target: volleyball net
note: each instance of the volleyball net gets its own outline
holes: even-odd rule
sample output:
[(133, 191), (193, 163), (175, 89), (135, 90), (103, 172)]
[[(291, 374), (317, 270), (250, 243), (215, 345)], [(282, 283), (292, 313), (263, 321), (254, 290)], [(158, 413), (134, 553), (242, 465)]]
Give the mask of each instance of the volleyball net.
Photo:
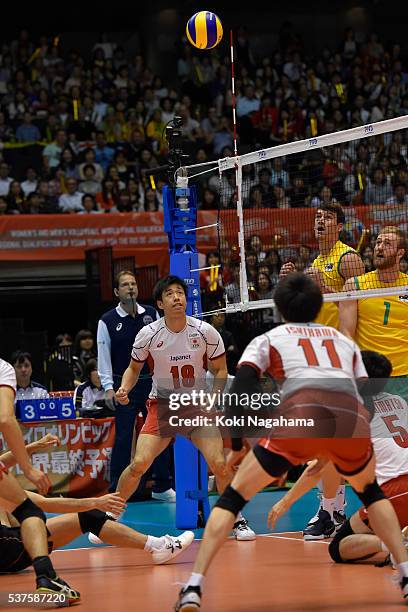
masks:
[[(290, 261), (296, 270), (309, 271), (313, 262), (320, 256), (319, 268), (334, 278), (331, 291), (324, 294), (324, 301), (334, 302), (351, 299), (408, 293), (408, 284), (404, 275), (379, 288), (374, 276), (366, 278), (362, 286), (343, 292), (343, 283), (333, 267), (333, 261), (339, 262), (348, 251), (355, 250), (358, 254), (355, 273), (349, 267), (347, 276), (358, 276), (383, 265), (383, 260), (375, 267), (374, 246), (381, 231), (390, 226), (406, 232), (408, 227), (408, 115), (380, 122), (277, 146), (200, 165), (187, 166), (183, 171), (191, 184), (199, 184), (203, 177), (216, 193), (219, 208), (218, 225), (219, 250), (225, 290), (225, 312), (233, 312), (273, 307), (273, 293), (282, 265)], [(329, 256), (334, 242), (319, 223), (318, 210), (334, 203), (340, 205), (344, 215), (339, 239), (345, 246), (337, 244), (334, 259)], [(399, 265), (402, 273), (408, 265), (404, 255)], [(403, 246), (403, 234), (397, 232), (398, 245)]]

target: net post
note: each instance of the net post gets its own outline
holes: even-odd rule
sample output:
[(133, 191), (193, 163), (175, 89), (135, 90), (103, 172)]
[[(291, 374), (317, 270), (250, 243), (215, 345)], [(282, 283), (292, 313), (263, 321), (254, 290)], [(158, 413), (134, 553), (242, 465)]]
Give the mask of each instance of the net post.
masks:
[[(164, 228), (168, 235), (170, 262), (170, 273), (178, 276), (186, 282), (188, 290), (187, 301), (187, 315), (200, 316), (201, 308), (198, 254), (196, 246), (197, 208), (197, 195), (194, 187), (189, 187), (185, 172), (180, 171), (177, 175), (176, 189), (165, 186), (163, 190)], [(199, 525), (199, 510), (202, 509), (202, 516), (204, 523), (210, 514), (207, 485), (207, 466), (201, 454), (189, 440), (177, 436), (174, 446), (175, 477), (176, 485), (176, 528), (181, 529), (196, 529)]]

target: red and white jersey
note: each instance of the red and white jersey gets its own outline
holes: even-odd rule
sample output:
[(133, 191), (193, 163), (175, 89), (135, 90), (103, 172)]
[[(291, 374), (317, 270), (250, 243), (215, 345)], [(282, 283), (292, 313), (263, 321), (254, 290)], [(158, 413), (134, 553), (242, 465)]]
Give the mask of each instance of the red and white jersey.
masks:
[(162, 397), (168, 397), (170, 393), (180, 390), (189, 390), (206, 387), (205, 380), (208, 360), (212, 360), (222, 356), (225, 352), (223, 341), (218, 331), (208, 323), (187, 315), (185, 328), (179, 332), (173, 332), (166, 326), (164, 317), (142, 328), (135, 339), (132, 351), (132, 359), (138, 362), (148, 361), (152, 375), (152, 387), (149, 398)]
[[(283, 396), (306, 387), (320, 388), (345, 391), (349, 388), (358, 398), (355, 379), (368, 377), (358, 346), (352, 341), (335, 329), (330, 327), (312, 323), (303, 324), (286, 323), (275, 328), (262, 335), (257, 337), (249, 343), (239, 361), (239, 365), (247, 364), (252, 366), (262, 373), (267, 373), (278, 381), (282, 381), (281, 392)], [(351, 385), (345, 384), (347, 379), (351, 381)], [(336, 388), (336, 380), (340, 381)]]
[(372, 438), (376, 459), (376, 476), (380, 485), (385, 482), (392, 479), (408, 473), (408, 406), (405, 400), (399, 396), (383, 392), (375, 397), (374, 402), (375, 410), (375, 414), (370, 425)]
[(12, 388), (16, 393), (16, 385), (17, 387), (15, 371), (12, 365), (6, 361), (0, 358), (0, 386), (7, 386)]

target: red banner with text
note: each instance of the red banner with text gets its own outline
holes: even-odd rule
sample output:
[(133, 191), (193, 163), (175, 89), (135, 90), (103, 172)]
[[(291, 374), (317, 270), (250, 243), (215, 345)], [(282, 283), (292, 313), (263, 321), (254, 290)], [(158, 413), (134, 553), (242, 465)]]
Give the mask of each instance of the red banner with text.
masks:
[[(83, 419), (29, 423), (20, 424), (26, 445), (37, 441), (48, 433), (58, 436), (61, 442), (60, 446), (40, 450), (32, 454), (32, 462), (34, 466), (40, 469), (49, 476), (52, 484), (51, 495), (62, 494), (66, 496), (81, 498), (97, 496), (107, 493), (110, 479), (110, 463), (115, 434), (115, 419), (110, 417), (105, 419)], [(35, 490), (33, 485), (23, 475), (21, 469), (18, 465), (11, 470), (16, 476), (23, 488), (29, 490)], [(0, 453), (6, 452), (6, 448), (3, 436), (0, 433)]]
[[(51, 215), (0, 215), (0, 261), (83, 260), (86, 249), (111, 246), (120, 254), (134, 255), (138, 266), (158, 262), (162, 268), (168, 260), (168, 240), (163, 228), (163, 213), (130, 213)], [(314, 245), (313, 224), (314, 209), (289, 208), (285, 209), (244, 209), (244, 231), (246, 239), (256, 233), (263, 239), (265, 247), (307, 244)], [(378, 206), (345, 207), (346, 221), (345, 230), (350, 236), (350, 242), (357, 242), (364, 227), (375, 233), (384, 225), (407, 225), (406, 206)], [(235, 210), (224, 210), (218, 216), (218, 211), (198, 211), (197, 226), (205, 228), (197, 231), (197, 249), (203, 253), (218, 247), (218, 230), (214, 225), (219, 221), (221, 245), (225, 248), (236, 246), (238, 242), (238, 218)]]
[[(0, 261), (31, 260), (82, 260), (87, 249), (110, 246), (128, 251), (132, 250), (137, 258), (138, 253), (149, 249), (167, 252), (168, 239), (163, 227), (163, 213), (119, 213), (82, 215), (78, 214), (64, 215), (0, 215)], [(199, 247), (215, 247), (217, 243), (216, 227), (199, 231), (197, 238)], [(207, 225), (217, 222), (217, 211), (199, 212), (198, 225)]]

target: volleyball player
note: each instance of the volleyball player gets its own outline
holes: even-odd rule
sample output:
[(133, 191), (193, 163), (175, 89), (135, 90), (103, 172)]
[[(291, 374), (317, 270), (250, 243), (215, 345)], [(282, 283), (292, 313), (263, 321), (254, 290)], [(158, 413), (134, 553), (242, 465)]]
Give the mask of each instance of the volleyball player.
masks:
[[(266, 372), (277, 380), (282, 381), (281, 392), (284, 401), (279, 413), (289, 418), (313, 419), (312, 438), (304, 425), (291, 432), (287, 424), (275, 429), (270, 437), (262, 440), (245, 456), (231, 484), (217, 501), (210, 515), (192, 574), (180, 593), (175, 608), (177, 612), (191, 612), (200, 608), (202, 582), (212, 560), (227, 536), (237, 514), (251, 498), (274, 478), (280, 476), (293, 466), (318, 457), (318, 466), (332, 460), (338, 472), (348, 480), (366, 508), (370, 522), (374, 530), (394, 556), (399, 574), (403, 596), (408, 598), (408, 556), (395, 512), (376, 481), (375, 464), (371, 443), (368, 412), (359, 401), (356, 380), (367, 376), (358, 347), (353, 342), (331, 327), (317, 325), (313, 323), (322, 305), (322, 294), (316, 284), (304, 274), (293, 273), (280, 280), (274, 296), (276, 306), (286, 323), (254, 339), (243, 352), (231, 392), (248, 393), (258, 389), (260, 375)], [(236, 461), (232, 452), (229, 463)]]
[[(223, 341), (217, 330), (206, 322), (186, 315), (186, 304), (187, 288), (184, 282), (176, 276), (170, 275), (158, 281), (154, 291), (154, 299), (158, 306), (164, 313), (164, 317), (146, 326), (137, 334), (133, 347), (131, 361), (122, 378), (121, 385), (116, 394), (117, 401), (122, 405), (128, 402), (128, 394), (136, 383), (140, 372), (146, 361), (151, 365), (153, 381), (152, 388), (147, 405), (148, 415), (138, 437), (134, 459), (121, 475), (118, 484), (118, 491), (123, 499), (127, 500), (137, 488), (141, 477), (148, 469), (156, 456), (168, 446), (178, 430), (166, 427), (165, 417), (160, 424), (160, 410), (167, 405), (167, 419), (169, 415), (168, 408), (168, 399), (171, 394), (177, 391), (189, 392), (203, 386), (207, 367), (214, 376), (212, 393), (223, 390), (228, 375)], [(217, 427), (196, 427), (187, 432), (192, 442), (200, 450), (216, 479), (218, 490), (221, 494), (230, 481), (233, 473), (227, 470), (223, 450), (223, 440)], [(237, 540), (253, 540), (256, 536), (243, 517), (239, 515), (233, 526), (233, 533)]]
[(382, 229), (378, 235), (374, 248), (373, 262), (376, 270), (362, 275), (355, 275), (346, 282), (343, 290), (370, 289), (375, 289), (399, 286), (406, 288), (396, 295), (383, 296), (351, 300), (346, 300), (340, 303), (340, 330), (347, 336), (354, 339), (361, 350), (373, 350), (378, 351), (389, 359), (392, 365), (392, 377), (387, 387), (391, 392), (398, 393), (408, 400), (408, 275), (399, 271), (399, 264), (407, 248), (407, 238), (405, 232), (398, 227), (388, 226)]
[[(362, 351), (363, 361), (370, 379), (369, 391), (373, 402), (373, 417), (370, 426), (376, 461), (375, 469), (377, 481), (393, 506), (402, 529), (408, 525), (408, 404), (402, 397), (383, 391), (393, 366), (385, 356), (373, 351)], [(382, 552), (388, 552), (384, 545), (371, 529), (366, 508), (362, 507), (346, 522), (335, 536), (329, 547), (329, 552), (335, 562), (353, 562), (370, 558)], [(283, 514), (287, 512), (292, 505), (314, 485), (320, 474), (309, 476), (307, 469), (300, 478), (281, 500), (274, 505), (268, 515), (268, 524), (272, 529)], [(393, 433), (388, 430), (391, 424)]]
[[(314, 278), (323, 293), (340, 292), (343, 288), (344, 284), (349, 278), (363, 274), (365, 270), (363, 262), (357, 252), (339, 239), (345, 220), (345, 214), (340, 204), (334, 202), (319, 207), (316, 211), (314, 221), (314, 233), (318, 244), (319, 254), (306, 272)], [(345, 489), (344, 484), (336, 473), (328, 468), (325, 472), (319, 485), (320, 504), (316, 514), (310, 519), (304, 532), (304, 539), (309, 540), (317, 540), (332, 536), (341, 526), (345, 520), (344, 510), (345, 502)], [(324, 302), (316, 322), (339, 329), (339, 311), (337, 303), (331, 302)], [(295, 267), (291, 261), (282, 266), (281, 276), (294, 271)]]
[[(108, 544), (144, 550), (151, 553), (154, 564), (161, 564), (170, 561), (186, 550), (195, 538), (193, 532), (187, 531), (175, 537), (167, 535), (160, 537), (145, 535), (127, 526), (108, 519), (106, 512), (119, 513), (124, 510), (125, 504), (117, 492), (99, 497), (78, 499), (70, 498), (48, 498), (33, 492), (25, 491), (26, 496), (44, 512), (61, 514), (46, 520), (46, 526), (49, 552), (66, 544), (83, 533), (92, 532), (102, 536), (103, 540)], [(21, 536), (21, 525), (9, 511), (13, 511), (12, 504), (5, 499), (0, 498), (0, 572), (16, 573), (30, 566), (32, 562)], [(58, 438), (49, 434), (34, 444), (39, 448), (44, 448), (50, 444), (59, 444)], [(17, 464), (12, 452), (7, 452), (0, 456), (0, 460), (7, 469)]]
[[(36, 573), (36, 581), (37, 593), (46, 592), (63, 594), (69, 604), (80, 600), (79, 592), (73, 589), (57, 575), (48, 554), (48, 547), (44, 513), (27, 495), (18, 483), (14, 476), (8, 472), (7, 468), (0, 460), (0, 497), (8, 502), (10, 511), (21, 526), (21, 539)], [(51, 485), (47, 475), (33, 467), (25, 447), (22, 434), (15, 417), (14, 408), (14, 400), (16, 393), (16, 376), (13, 366), (0, 358), (0, 429), (9, 448), (22, 469), (24, 474), (38, 489), (40, 493), (46, 493)]]

